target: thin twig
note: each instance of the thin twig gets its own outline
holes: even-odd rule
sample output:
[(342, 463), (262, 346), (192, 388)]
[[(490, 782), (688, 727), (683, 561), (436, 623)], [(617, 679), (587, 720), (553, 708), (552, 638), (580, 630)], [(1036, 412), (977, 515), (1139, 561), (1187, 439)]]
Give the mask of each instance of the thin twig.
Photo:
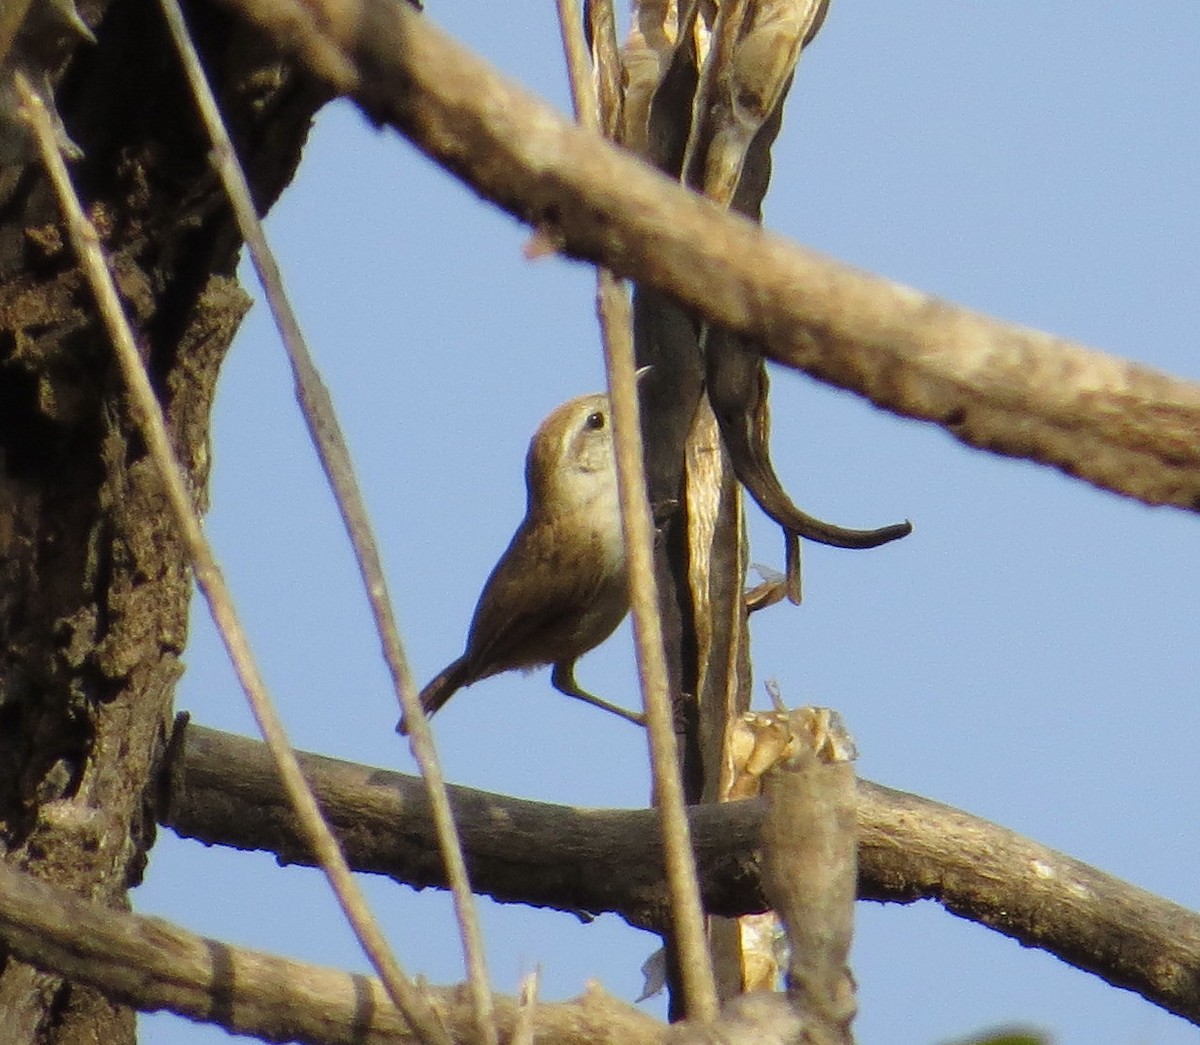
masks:
[(584, 128), (601, 134), (599, 104), (593, 88), (592, 71), (588, 47), (583, 31), (582, 13), (578, 0), (556, 0), (562, 42), (573, 106), (577, 122)]
[(377, 546), (346, 442), (341, 431), (331, 397), (316, 366), (285, 291), (279, 269), (259, 221), (246, 180), (176, 0), (160, 0), (213, 146), (214, 160), (266, 296), (292, 368), (297, 399), (341, 515), (355, 555), (397, 697), (409, 727), (411, 748), (427, 787), (454, 902), (469, 983), (478, 1018), (481, 1040), (487, 1045), (496, 1045), (493, 1006), (480, 925), (438, 755), (402, 643)]
[(641, 685), (646, 711), (655, 796), (663, 837), (665, 867), (689, 1020), (708, 1021), (718, 1018), (719, 1004), (708, 948), (680, 772), (653, 557), (654, 528), (646, 490), (631, 328), (632, 314), (624, 288), (612, 273), (601, 269), (600, 309), (617, 459), (618, 481), (630, 576), (630, 594)]
[(192, 562), (197, 584), (204, 595), (264, 739), (269, 747), (309, 846), (317, 857), (352, 928), (397, 1007), (424, 1041), (449, 1045), (449, 1035), (425, 997), (408, 980), (390, 950), (303, 775), (249, 647), (249, 643), (191, 497), (188, 480), (172, 446), (166, 422), (124, 314), (95, 229), (83, 212), (58, 149), (47, 109), (19, 72), (14, 79), (43, 161), (58, 196), (72, 244), (92, 290), (128, 388), (130, 408), (158, 472)]
[[(707, 941), (679, 764), (654, 562), (654, 528), (647, 493), (637, 395), (631, 309), (625, 287), (608, 269), (597, 269), (597, 308), (601, 326), (613, 424), (622, 519), (630, 581), (630, 597), (656, 799), (663, 837), (665, 866), (688, 1018), (702, 1022), (714, 1021), (719, 1015), (718, 996)], [(584, 128), (600, 133), (600, 118), (587, 69), (587, 52), (578, 0), (556, 0), (576, 113)]]

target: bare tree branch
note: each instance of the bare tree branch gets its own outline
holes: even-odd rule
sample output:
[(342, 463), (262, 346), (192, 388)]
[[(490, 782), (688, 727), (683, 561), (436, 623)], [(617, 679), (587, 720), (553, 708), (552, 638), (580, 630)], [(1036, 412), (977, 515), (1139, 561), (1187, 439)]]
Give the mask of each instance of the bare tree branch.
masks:
[[(936, 802), (859, 780), (859, 898), (903, 902), (932, 898), (949, 910), (1056, 956), (1200, 1025), (1200, 916), (997, 825)], [(661, 877), (662, 856), (655, 811), (577, 810), (452, 787), (451, 796), (475, 888), (496, 898), (590, 915), (615, 911), (634, 925), (657, 930), (668, 924), (668, 903)], [(190, 725), (176, 733), (176, 751), (163, 785), (160, 821), (181, 835), (212, 844), (273, 851), (284, 863), (312, 864), (261, 743)], [(302, 753), (301, 762), (354, 867), (418, 887), (445, 886), (422, 783), (414, 777)], [(758, 878), (763, 802), (747, 801), (693, 806), (689, 811), (705, 910), (734, 917), (766, 908)]]
[[(377, 980), (309, 965), (203, 938), (159, 919), (111, 911), (0, 865), (0, 940), (23, 961), (100, 989), (109, 997), (141, 1009), (163, 1009), (269, 1039), (348, 1043), (410, 1041), (413, 1036)], [(821, 1031), (822, 1023), (807, 1007), (793, 1012), (782, 996), (770, 994), (739, 998), (722, 1017), (716, 1012), (670, 1028), (594, 990), (576, 1003), (534, 1007), (529, 987), (521, 1000), (499, 999), (497, 1028), (509, 1040), (576, 1042), (687, 1043), (691, 1045), (767, 1045), (801, 1040), (801, 1032)], [(802, 850), (813, 856), (809, 835), (825, 850), (829, 832), (796, 812), (794, 789), (772, 777), (801, 778), (785, 761), (782, 769), (768, 774), (769, 809), (767, 863), (790, 878), (789, 859)], [(839, 922), (847, 924), (853, 898), (853, 838), (852, 773), (839, 773), (828, 780), (842, 796), (833, 830), (844, 838), (834, 873), (846, 880), (834, 890)], [(473, 1040), (479, 1024), (463, 990), (442, 990), (430, 998), (454, 1040)], [(793, 954), (812, 951), (814, 925), (794, 926)], [(847, 931), (830, 940), (838, 975), (842, 977), (849, 936)], [(821, 750), (830, 746), (803, 721), (801, 745), (815, 739)], [(776, 889), (798, 898), (792, 885), (776, 880)], [(820, 801), (812, 811), (823, 821), (829, 805)], [(816, 761), (811, 746), (804, 764)], [(818, 890), (820, 906), (831, 898)], [(797, 746), (788, 742), (784, 756)]]
[[(165, 1010), (265, 1040), (306, 1042), (315, 1045), (397, 1045), (415, 1040), (377, 979), (303, 963), (201, 937), (164, 920), (111, 910), (0, 864), (0, 940), (21, 960), (96, 988), (109, 997), (144, 1011)], [(800, 1022), (780, 995), (761, 993), (736, 1000), (717, 1022), (686, 1022), (669, 1027), (593, 986), (575, 1002), (524, 1005), (517, 999), (495, 996), (497, 1029), (507, 1042), (527, 1023), (535, 1041), (567, 1045), (780, 1045), (797, 1041)], [(428, 990), (455, 1041), (474, 1041), (475, 1015), (464, 991), (454, 987)]]
[(565, 251), (672, 294), (706, 318), (757, 340), (772, 359), (861, 394), (887, 410), (938, 423), (969, 445), (1040, 462), (1141, 501), (1200, 510), (1200, 387), (1053, 336), (998, 321), (824, 258), (729, 216), (570, 122), (499, 74), (402, 5), (373, 0), (221, 0), (263, 27), (339, 91), (353, 95), (371, 115), (392, 125), (485, 196), (553, 238)]
[[(0, 864), (0, 942), (22, 961), (95, 988), (116, 1001), (144, 1010), (165, 1009), (260, 1038), (318, 1043), (378, 1043), (413, 1040), (414, 1036), (376, 979), (322, 968), (201, 937), (160, 919), (116, 912)], [(594, 988), (576, 1002), (534, 1006), (531, 998), (497, 998), (497, 1029), (509, 1040), (539, 1040), (557, 1043), (663, 1043), (669, 1045), (782, 1045), (796, 1041), (849, 1041), (820, 1037), (822, 1023), (807, 1008), (792, 1009), (784, 997), (767, 991), (734, 999), (724, 1013), (667, 1027)], [(790, 857), (828, 847), (830, 833), (805, 815), (813, 811), (820, 820), (833, 807), (821, 799), (807, 811), (796, 810), (796, 789), (776, 777), (802, 777), (786, 759), (796, 751), (795, 730), (767, 725), (769, 747), (785, 756), (780, 768), (768, 771), (766, 863), (776, 870), (774, 888), (791, 915), (814, 898), (821, 907), (833, 899), (841, 926), (827, 941), (837, 978), (844, 978), (853, 890), (853, 835), (852, 776), (844, 762), (818, 787), (838, 810), (830, 826), (843, 840), (833, 846), (835, 877), (849, 880), (805, 898), (794, 886)], [(452, 989), (429, 992), (439, 1017), (455, 1040), (474, 1040), (479, 1020), (464, 990)], [(839, 762), (847, 749), (825, 728), (828, 717), (809, 709), (790, 717), (800, 728), (808, 766), (828, 751)], [(814, 949), (813, 925), (790, 925), (793, 956)], [(785, 744), (769, 744), (780, 734)], [(812, 992), (791, 991), (802, 999)]]
[[(1110, 962), (1104, 978), (1132, 989), (1183, 1017), (1200, 1023), (1200, 918), (988, 823), (931, 802), (859, 782), (861, 893), (904, 899), (931, 896), (1006, 931), (1021, 923), (1026, 944), (1076, 935), (1075, 950), (1088, 947)], [(380, 1042), (409, 1040), (377, 981), (227, 946), (155, 919), (114, 911), (0, 865), (0, 936), (15, 957), (100, 989), (111, 998), (148, 1010), (163, 1008), (273, 1040)], [(625, 878), (609, 884), (610, 893), (636, 908), (655, 890), (666, 904), (654, 867), (654, 812), (582, 812), (454, 789), (455, 804), (474, 863), (490, 872), (506, 863), (513, 880), (545, 885), (539, 860), (557, 859), (563, 873), (557, 890), (565, 895), (570, 878), (592, 867), (597, 878)], [(285, 859), (297, 859), (298, 840), (267, 753), (259, 743), (190, 726), (175, 763), (172, 791), (178, 831), (196, 795), (225, 802), (229, 826), (246, 835), (269, 829)], [(371, 839), (385, 839), (387, 849), (430, 847), (433, 836), (421, 781), (315, 756), (302, 757), (332, 819), (355, 825), (343, 832), (349, 854), (371, 849)], [(725, 904), (756, 895), (753, 862), (765, 804), (755, 801), (705, 805), (692, 810), (698, 854), (710, 895), (723, 888)], [(662, 1041), (663, 1026), (594, 990), (577, 1004), (537, 1006), (537, 1034), (565, 1042)], [(461, 991), (438, 992), (434, 999), (456, 1038), (475, 1027), (470, 1005)], [(725, 1012), (720, 1028), (745, 1020), (750, 1027), (763, 1016), (750, 995)], [(517, 1017), (512, 999), (497, 998), (498, 1026), (507, 1035)], [(685, 1026), (667, 1041), (712, 1040)], [(786, 1034), (787, 1013), (774, 1007), (765, 1013)], [(441, 860), (429, 849), (424, 866), (440, 874)], [(248, 790), (261, 799), (262, 808), (246, 799)], [(1069, 960), (1071, 946), (1055, 950)], [(1071, 924), (1056, 921), (1061, 909)]]
[[(161, 919), (134, 915), (87, 902), (0, 864), (0, 938), (14, 955), (35, 966), (60, 972), (75, 982), (95, 986), (107, 996), (145, 1011), (163, 1009), (265, 1040), (362, 1045), (409, 1042), (416, 1040), (377, 979), (293, 961), (196, 935)], [(594, 1045), (610, 1042), (650, 1043), (660, 1041), (664, 1025), (594, 988), (575, 1003), (538, 1004), (532, 1020), (539, 1040)], [(428, 989), (456, 1041), (475, 1041), (475, 1019), (469, 999), (458, 988)], [(518, 1020), (515, 1000), (497, 997), (497, 1023), (506, 1040)]]

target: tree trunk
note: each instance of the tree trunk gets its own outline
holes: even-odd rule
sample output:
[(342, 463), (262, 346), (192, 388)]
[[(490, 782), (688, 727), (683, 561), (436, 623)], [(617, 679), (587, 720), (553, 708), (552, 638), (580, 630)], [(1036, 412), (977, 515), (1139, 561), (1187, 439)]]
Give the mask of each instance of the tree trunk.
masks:
[[(6, 862), (101, 903), (127, 908), (127, 890), (141, 879), (154, 831), (152, 779), (167, 736), (191, 589), (189, 571), (153, 469), (131, 424), (111, 352), (59, 221), (57, 204), (39, 166), (0, 168), (0, 854)], [(79, 193), (99, 231), (199, 501), (203, 501), (208, 468), (208, 423), (218, 367), (249, 301), (232, 279), (239, 244), (157, 5), (147, 0), (86, 0), (78, 6), (99, 42), (74, 46), (56, 94), (67, 132), (85, 154), (71, 169)], [(321, 94), (277, 59), (258, 37), (217, 10), (201, 6), (188, 13), (261, 203), (274, 200), (289, 179)], [(134, 1039), (134, 1012), (0, 953), (0, 1021), (7, 1041), (122, 1043)]]

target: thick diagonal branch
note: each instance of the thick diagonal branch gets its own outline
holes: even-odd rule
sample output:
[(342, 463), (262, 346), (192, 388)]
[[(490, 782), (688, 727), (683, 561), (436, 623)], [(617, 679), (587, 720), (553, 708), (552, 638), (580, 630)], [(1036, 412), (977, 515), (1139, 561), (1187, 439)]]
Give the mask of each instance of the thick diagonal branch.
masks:
[(720, 211), (594, 135), (586, 134), (401, 5), (374, 0), (222, 0), (269, 31), (281, 46), (302, 56), (312, 71), (402, 133), (485, 196), (550, 236), (568, 252), (673, 295), (705, 318), (748, 336), (772, 359), (863, 395), (887, 410), (938, 423), (968, 445), (1035, 460), (1141, 501), (1200, 510), (1200, 387), (1053, 336), (999, 321), (823, 258)]

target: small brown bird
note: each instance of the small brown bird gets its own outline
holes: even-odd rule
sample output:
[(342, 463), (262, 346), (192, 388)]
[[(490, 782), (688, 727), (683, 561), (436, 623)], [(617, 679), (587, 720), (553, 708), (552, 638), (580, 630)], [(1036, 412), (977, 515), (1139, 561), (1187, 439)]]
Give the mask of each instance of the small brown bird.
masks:
[[(462, 687), (506, 671), (554, 664), (551, 681), (555, 689), (643, 725), (644, 717), (586, 693), (574, 679), (575, 661), (611, 635), (628, 611), (627, 569), (620, 518), (609, 401), (604, 394), (592, 394), (562, 404), (544, 420), (531, 441), (526, 460), (527, 509), (525, 517), (485, 585), (472, 619), (465, 652), (427, 685), (419, 696), (426, 714), (433, 715)], [(401, 718), (397, 732), (407, 733), (407, 722)]]

